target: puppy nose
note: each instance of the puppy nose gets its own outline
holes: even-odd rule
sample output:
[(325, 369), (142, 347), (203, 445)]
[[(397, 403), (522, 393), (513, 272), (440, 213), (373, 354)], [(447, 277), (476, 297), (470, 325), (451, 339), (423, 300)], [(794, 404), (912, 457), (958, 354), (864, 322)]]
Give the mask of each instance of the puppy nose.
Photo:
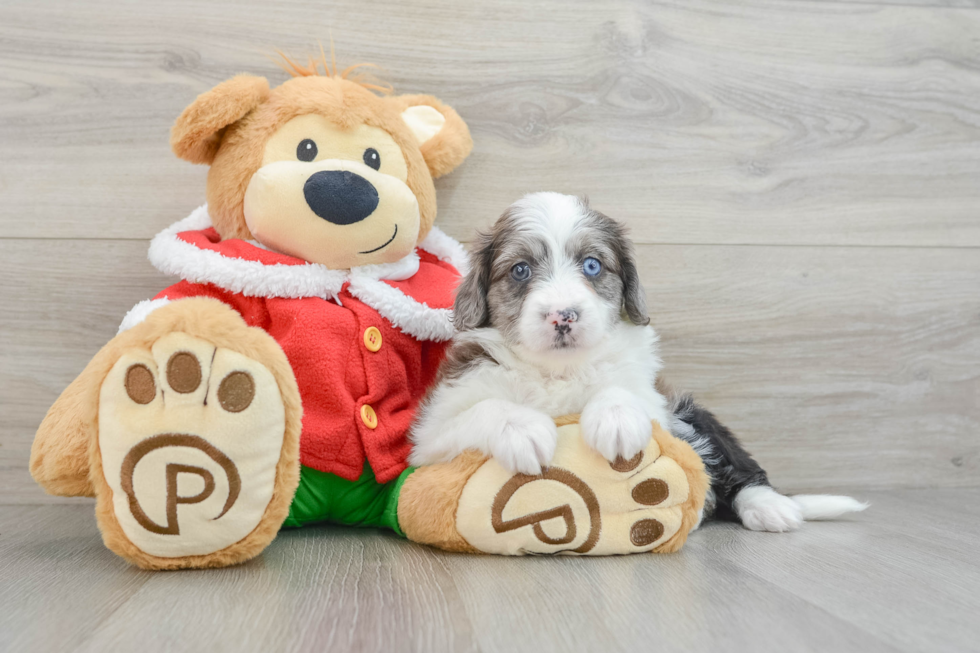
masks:
[(551, 311), (547, 316), (548, 322), (557, 325), (567, 325), (577, 321), (578, 315), (574, 309), (570, 308)]
[(308, 205), (315, 214), (331, 223), (339, 225), (350, 225), (367, 218), (379, 205), (379, 197), (376, 188), (366, 179), (352, 172), (338, 170), (317, 172), (308, 178), (304, 186), (304, 194)]

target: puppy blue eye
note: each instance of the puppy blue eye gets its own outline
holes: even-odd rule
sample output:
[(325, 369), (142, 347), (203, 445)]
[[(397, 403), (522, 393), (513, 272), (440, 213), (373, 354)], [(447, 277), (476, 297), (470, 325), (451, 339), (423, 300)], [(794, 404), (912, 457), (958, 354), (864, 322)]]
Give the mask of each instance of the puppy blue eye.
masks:
[(511, 272), (512, 278), (517, 281), (525, 281), (531, 277), (531, 270), (529, 265), (525, 263), (518, 263), (512, 267)]
[(588, 256), (583, 263), (583, 270), (586, 275), (592, 277), (596, 276), (602, 271), (602, 264), (596, 259)]

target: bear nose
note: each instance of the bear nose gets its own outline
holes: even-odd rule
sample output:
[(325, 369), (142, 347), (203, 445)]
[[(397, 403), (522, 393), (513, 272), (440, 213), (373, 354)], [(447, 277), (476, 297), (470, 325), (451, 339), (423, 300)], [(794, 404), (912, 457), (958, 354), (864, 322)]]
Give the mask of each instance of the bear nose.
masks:
[(304, 194), (308, 205), (315, 214), (329, 222), (340, 225), (350, 225), (366, 218), (378, 207), (379, 199), (377, 190), (369, 181), (353, 172), (340, 170), (336, 171), (319, 171), (308, 178), (304, 186)]

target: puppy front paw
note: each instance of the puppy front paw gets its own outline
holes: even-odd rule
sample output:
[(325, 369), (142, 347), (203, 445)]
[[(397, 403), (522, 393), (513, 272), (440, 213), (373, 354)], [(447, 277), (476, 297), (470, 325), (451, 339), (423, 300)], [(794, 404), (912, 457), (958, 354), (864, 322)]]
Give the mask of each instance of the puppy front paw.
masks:
[(490, 451), (499, 464), (510, 472), (537, 475), (550, 463), (554, 455), (557, 442), (557, 428), (550, 417), (532, 410), (522, 410), (508, 415), (503, 428), (499, 434), (490, 440)]
[(629, 460), (646, 448), (652, 438), (652, 423), (647, 411), (636, 398), (631, 396), (619, 397), (613, 392), (606, 392), (596, 397), (587, 404), (581, 415), (581, 423), (583, 439), (589, 446), (611, 462), (621, 458)]

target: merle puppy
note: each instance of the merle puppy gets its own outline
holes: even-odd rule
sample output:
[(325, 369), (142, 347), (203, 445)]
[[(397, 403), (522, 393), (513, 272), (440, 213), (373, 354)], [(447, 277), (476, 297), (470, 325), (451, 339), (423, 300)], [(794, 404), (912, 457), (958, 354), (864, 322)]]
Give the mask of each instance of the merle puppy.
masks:
[(661, 363), (636, 268), (633, 247), (622, 225), (590, 207), (584, 199), (555, 193), (533, 193), (513, 204), (477, 243), (472, 264), (457, 293), (453, 314), (458, 331), (439, 374), (441, 379), (423, 402), (411, 434), (414, 446), (409, 462), (418, 465), (447, 461), (468, 448), (492, 455), (508, 470), (535, 475), (550, 463), (558, 437), (553, 418), (578, 412), (585, 442), (608, 460), (629, 459), (649, 444), (652, 419), (691, 444), (701, 457), (713, 481), (703, 515), (737, 520), (751, 530), (786, 531), (799, 527), (803, 520), (830, 518), (866, 507), (852, 498), (821, 495), (787, 497), (772, 489), (766, 474), (726, 427), (688, 395), (673, 395), (657, 378)]

